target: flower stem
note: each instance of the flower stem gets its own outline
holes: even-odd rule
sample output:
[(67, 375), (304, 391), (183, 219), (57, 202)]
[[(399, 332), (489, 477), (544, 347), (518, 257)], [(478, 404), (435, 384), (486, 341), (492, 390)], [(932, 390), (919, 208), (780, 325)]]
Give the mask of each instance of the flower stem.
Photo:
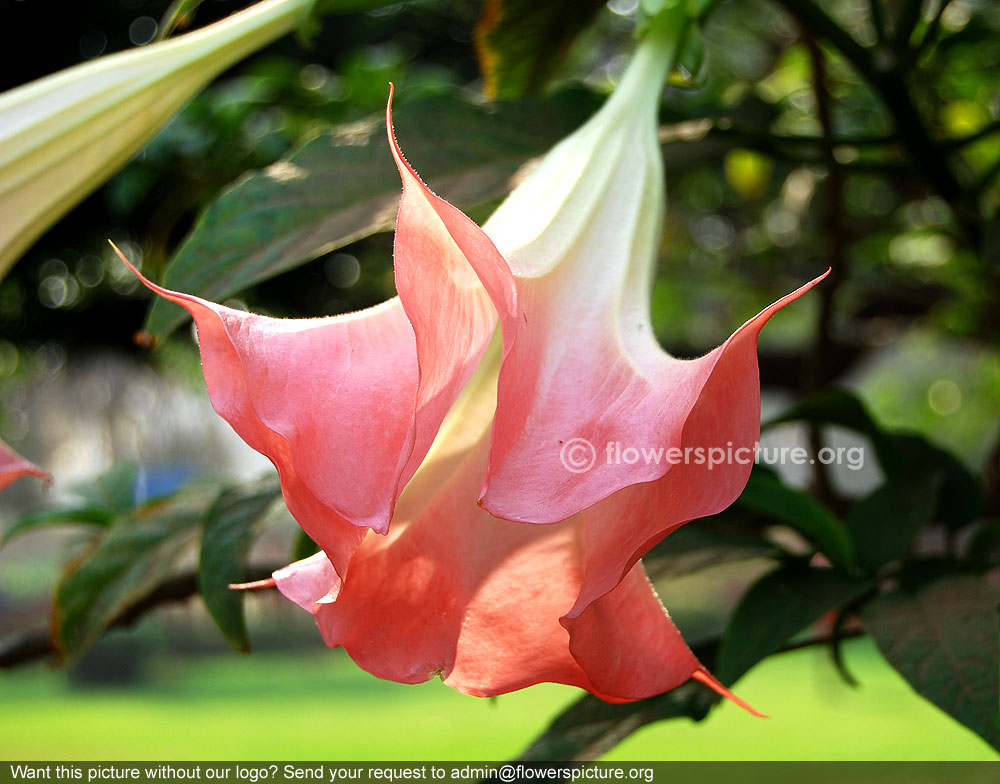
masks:
[(690, 20), (682, 7), (668, 9), (652, 20), (643, 37), (634, 56), (617, 88), (608, 102), (607, 107), (610, 112), (617, 112), (625, 106), (635, 103), (645, 106), (655, 113), (658, 106), (657, 98), (667, 78), (677, 63), (680, 51)]

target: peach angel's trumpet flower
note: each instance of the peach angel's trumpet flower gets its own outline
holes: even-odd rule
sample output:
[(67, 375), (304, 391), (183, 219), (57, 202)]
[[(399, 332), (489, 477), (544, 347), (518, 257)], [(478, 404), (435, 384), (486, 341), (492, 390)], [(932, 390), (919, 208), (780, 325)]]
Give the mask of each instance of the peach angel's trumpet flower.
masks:
[(145, 284), (192, 313), (198, 327), (206, 382), (216, 409), (244, 439), (276, 464), (288, 508), (323, 552), (274, 573), (278, 590), (314, 615), (328, 645), (344, 647), (363, 668), (381, 677), (412, 684), (437, 676), (460, 691), (485, 697), (549, 680), (576, 685), (614, 703), (652, 696), (695, 678), (739, 702), (696, 661), (645, 577), (640, 558), (683, 522), (717, 512), (737, 498), (749, 475), (750, 464), (602, 465), (567, 462), (564, 446), (572, 439), (700, 448), (754, 443), (760, 426), (756, 336), (771, 315), (817, 282), (807, 284), (748, 321), (722, 346), (698, 360), (680, 361), (661, 352), (649, 327), (648, 294), (663, 206), (663, 179), (656, 137), (656, 106), (683, 27), (666, 23), (651, 29), (616, 93), (593, 119), (551, 151), (490, 219), (485, 231), (427, 189), (399, 152), (387, 110), (389, 138), (404, 186), (393, 248), (398, 298), (361, 313), (325, 319), (276, 321)]

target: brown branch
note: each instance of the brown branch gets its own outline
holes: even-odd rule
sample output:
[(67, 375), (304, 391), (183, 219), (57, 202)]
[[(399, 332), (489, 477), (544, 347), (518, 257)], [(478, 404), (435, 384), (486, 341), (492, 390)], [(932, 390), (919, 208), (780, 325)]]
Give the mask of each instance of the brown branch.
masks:
[[(175, 576), (162, 583), (151, 592), (126, 608), (108, 625), (107, 629), (131, 626), (138, 620), (152, 610), (164, 604), (188, 600), (199, 593), (197, 571), (190, 571)], [(35, 630), (0, 642), (0, 669), (8, 669), (42, 659), (58, 656), (59, 652), (48, 630)], [(284, 564), (248, 567), (247, 580), (264, 579)]]
[[(884, 176), (907, 176), (913, 173), (911, 167), (895, 162), (863, 159), (851, 162), (842, 162), (835, 159), (830, 163), (825, 151), (838, 147), (873, 147), (895, 143), (895, 138), (877, 137), (847, 137), (827, 139), (807, 136), (785, 136), (755, 132), (742, 128), (722, 128), (715, 126), (710, 129), (701, 140), (718, 139), (766, 154), (778, 159), (787, 160), (795, 164), (831, 166), (841, 171), (865, 174), (876, 174)], [(793, 151), (795, 147), (821, 148), (814, 153), (806, 155)], [(699, 142), (676, 142), (689, 145)]]
[[(811, 394), (832, 381), (828, 359), (832, 354), (836, 343), (833, 328), (837, 294), (846, 277), (846, 235), (843, 206), (844, 200), (844, 173), (836, 165), (832, 145), (824, 149), (827, 177), (820, 191), (825, 199), (823, 223), (825, 230), (825, 263), (832, 271), (818, 291), (820, 302), (810, 366), (804, 380), (806, 395)], [(803, 27), (802, 38), (810, 56), (813, 88), (822, 135), (828, 140), (834, 138), (834, 126), (831, 95), (827, 81), (827, 65), (824, 53), (810, 31)], [(828, 506), (838, 506), (838, 499), (829, 476), (828, 468), (821, 460), (813, 463), (813, 488), (816, 496)], [(809, 442), (814, 454), (819, 454), (824, 446), (821, 427), (814, 423), (809, 425)]]

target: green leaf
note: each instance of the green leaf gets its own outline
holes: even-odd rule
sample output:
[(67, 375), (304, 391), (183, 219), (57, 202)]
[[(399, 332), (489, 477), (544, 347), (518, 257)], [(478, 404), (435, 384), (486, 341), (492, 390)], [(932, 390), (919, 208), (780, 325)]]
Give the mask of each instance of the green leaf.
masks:
[(87, 525), (94, 526), (96, 531), (110, 524), (112, 519), (104, 509), (82, 508), (63, 508), (43, 511), (24, 516), (11, 523), (0, 535), (0, 548), (15, 537), (28, 533), (37, 529), (60, 525)]
[(78, 505), (44, 510), (24, 516), (16, 520), (0, 534), (0, 547), (16, 537), (43, 527), (80, 524), (101, 527), (109, 526), (117, 516), (127, 513), (133, 508), (138, 468), (133, 462), (125, 461), (113, 466), (106, 472), (95, 479), (86, 481), (69, 488), (70, 493), (78, 497), (83, 503)]
[(138, 474), (138, 466), (130, 461), (123, 461), (113, 465), (109, 470), (95, 479), (75, 485), (69, 491), (85, 502), (86, 506), (103, 510), (112, 516), (130, 511), (135, 506), (135, 491)]
[(937, 506), (941, 478), (937, 473), (918, 473), (908, 478), (890, 480), (854, 505), (848, 517), (847, 526), (855, 546), (857, 562), (862, 569), (872, 573), (883, 565), (905, 555), (920, 528), (932, 520)]
[(237, 650), (245, 652), (250, 649), (244, 615), (243, 592), (229, 589), (229, 584), (243, 581), (250, 551), (259, 532), (260, 524), (264, 515), (280, 495), (280, 487), (276, 479), (269, 479), (255, 484), (226, 491), (217, 500), (205, 518), (200, 557), (199, 587), (209, 611), (226, 640)]
[[(208, 208), (166, 269), (163, 286), (218, 301), (360, 238), (393, 228), (402, 187), (385, 138), (384, 120), (379, 116), (366, 122), (338, 128), (314, 138), (282, 160), (264, 170), (253, 172), (233, 184)], [(497, 104), (491, 107), (474, 105), (451, 96), (428, 98), (396, 109), (397, 136), (410, 162), (415, 165), (435, 192), (464, 209), (504, 195), (510, 188), (511, 179), (524, 161), (541, 153), (585, 120), (594, 106), (587, 93), (572, 91), (546, 99)], [(155, 336), (164, 337), (188, 317), (179, 307), (159, 298), (155, 300), (144, 328)]]
[(294, 561), (302, 560), (316, 554), (321, 549), (301, 528), (293, 544), (291, 560)]
[(623, 704), (610, 704), (590, 694), (582, 697), (561, 713), (518, 759), (522, 761), (588, 761), (596, 759), (611, 749), (629, 735), (645, 725), (659, 720), (684, 717), (699, 721), (705, 718), (712, 706), (721, 698), (707, 687), (694, 681), (689, 681), (674, 689), (654, 697)]
[(757, 469), (753, 471), (745, 489), (738, 500), (739, 504), (771, 519), (781, 522), (799, 532), (810, 541), (836, 565), (848, 571), (854, 567), (853, 546), (850, 537), (840, 520), (824, 505), (806, 492), (787, 486), (773, 473)]
[(156, 37), (157, 41), (165, 40), (173, 34), (175, 30), (184, 31), (190, 26), (198, 7), (205, 0), (174, 0), (161, 17)]
[(978, 516), (982, 502), (982, 491), (979, 481), (964, 464), (947, 451), (933, 444), (922, 436), (911, 434), (894, 434), (889, 439), (895, 455), (885, 471), (892, 477), (912, 478), (916, 474), (937, 477), (940, 492), (935, 516), (953, 528), (958, 528), (972, 521)]
[(880, 437), (880, 431), (858, 398), (847, 391), (835, 388), (827, 388), (788, 409), (779, 417), (766, 423), (763, 427), (767, 428), (783, 422), (794, 421), (806, 421), (818, 424), (834, 424), (869, 436)]
[(53, 618), (54, 641), (65, 660), (73, 660), (83, 653), (124, 610), (151, 592), (171, 573), (179, 560), (194, 547), (208, 498), (202, 492), (181, 494), (168, 502), (154, 503), (117, 522), (108, 529), (93, 548), (69, 566), (57, 588)]
[(539, 93), (564, 60), (570, 45), (580, 32), (587, 27), (598, 10), (605, 5), (605, 0), (487, 0), (475, 36), (477, 52), (485, 83), (485, 92), (489, 98), (507, 98)]
[(985, 580), (976, 576), (954, 576), (941, 579), (912, 594), (897, 591), (877, 598), (864, 608), (862, 616), (865, 626), (890, 664), (897, 669), (917, 692), (1000, 750), (1000, 687), (998, 683), (1000, 656), (998, 605), (1000, 594)]
[(868, 584), (832, 569), (807, 568), (794, 564), (770, 573), (753, 585), (742, 598), (730, 619), (723, 637), (716, 675), (723, 684), (731, 685), (759, 661), (776, 652), (796, 634), (832, 610), (845, 607), (870, 589)]
[(820, 425), (835, 425), (867, 436), (876, 452), (880, 463), (885, 467), (891, 460), (893, 449), (887, 437), (871, 417), (860, 400), (850, 392), (834, 388), (827, 388), (790, 408), (778, 418), (765, 423), (762, 430), (788, 421), (804, 421)]
[(836, 389), (827, 389), (788, 410), (778, 419), (768, 422), (764, 428), (788, 421), (805, 421), (821, 425), (833, 425), (852, 430), (867, 437), (876, 451), (880, 465), (890, 480), (911, 481), (915, 475), (928, 477), (936, 473), (940, 478), (940, 493), (935, 517), (956, 528), (971, 522), (978, 515), (981, 505), (981, 486), (975, 476), (954, 456), (919, 435), (911, 433), (894, 433), (883, 431), (868, 413), (861, 402), (851, 393)]
[(758, 538), (728, 534), (713, 530), (704, 525), (705, 521), (699, 521), (699, 525), (685, 526), (673, 532), (642, 558), (649, 579), (653, 581), (663, 578), (695, 573), (718, 565), (757, 558), (775, 558), (783, 554), (775, 546)]
[(987, 521), (977, 527), (968, 545), (967, 553), (964, 560), (967, 569), (976, 572), (987, 571), (1000, 566), (1000, 521)]
[(700, 27), (695, 24), (689, 24), (686, 29), (684, 39), (679, 54), (679, 64), (683, 69), (681, 84), (690, 87), (695, 86), (702, 82), (704, 77), (706, 58), (706, 47)]

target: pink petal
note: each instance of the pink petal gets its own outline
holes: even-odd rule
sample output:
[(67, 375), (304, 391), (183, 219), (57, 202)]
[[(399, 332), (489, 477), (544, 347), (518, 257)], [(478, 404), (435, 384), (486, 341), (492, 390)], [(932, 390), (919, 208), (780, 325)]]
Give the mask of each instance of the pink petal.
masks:
[(289, 565), (273, 573), (274, 584), (283, 595), (307, 612), (312, 612), (315, 605), (327, 598), (335, 599), (343, 582), (334, 570), (332, 565), (324, 552), (320, 551), (312, 556)]
[[(663, 609), (638, 565), (623, 582), (574, 618), (564, 617), (577, 600), (585, 573), (585, 528), (582, 516), (550, 526), (527, 525), (494, 519), (476, 506), (478, 482), (486, 466), (497, 373), (486, 371), (475, 377), (442, 428), (442, 436), (400, 500), (391, 533), (385, 538), (368, 537), (358, 550), (335, 599), (317, 604), (314, 600), (337, 588), (335, 576), (326, 582), (314, 560), (292, 565), (290, 575), (307, 588), (294, 600), (312, 610), (328, 646), (343, 646), (359, 665), (377, 676), (405, 683), (423, 682), (437, 675), (456, 690), (479, 696), (493, 696), (545, 681), (577, 685), (613, 702), (637, 699), (670, 689), (703, 671)], [(291, 594), (285, 575), (274, 574), (280, 589)]]
[[(189, 310), (198, 327), (204, 374), (214, 407), (250, 446), (268, 456), (279, 471), (286, 504), (305, 530), (327, 552), (338, 573), (344, 576), (353, 553), (365, 535), (364, 526), (383, 534), (388, 528), (396, 500), (426, 454), (443, 419), (480, 360), (496, 328), (497, 317), (491, 294), (500, 304), (513, 297), (513, 281), (504, 261), (478, 228), (460, 212), (430, 193), (402, 158), (392, 137), (391, 103), (387, 109), (387, 128), (404, 187), (397, 223), (394, 256), (399, 298), (359, 313), (323, 319), (299, 320), (274, 319), (250, 314), (156, 286), (134, 271), (148, 288)], [(488, 292), (479, 281), (477, 270), (490, 287)], [(475, 256), (476, 271), (466, 254)]]
[[(650, 335), (642, 334), (623, 343), (618, 332), (574, 334), (573, 308), (588, 305), (552, 291), (556, 279), (518, 279), (520, 305), (527, 318), (517, 321), (516, 338), (502, 368), (489, 471), (483, 493), (483, 507), (501, 518), (543, 523), (564, 519), (628, 486), (658, 480), (674, 469), (666, 459), (626, 463), (614, 457), (615, 449), (659, 449), (665, 456), (672, 448), (720, 446), (753, 447), (759, 434), (759, 382), (756, 361), (756, 337), (769, 316), (813, 287), (825, 274), (775, 303), (742, 326), (724, 345), (697, 360), (680, 360), (663, 353)], [(690, 473), (708, 506), (701, 512), (695, 503), (686, 519), (710, 514), (720, 498), (727, 497), (721, 509), (736, 497), (727, 486), (718, 493), (719, 472), (701, 471)], [(694, 431), (687, 425), (692, 413), (704, 398), (710, 385), (714, 426)], [(591, 468), (575, 472), (566, 467), (566, 443), (582, 444), (594, 461)], [(749, 473), (750, 465), (742, 466), (730, 483), (741, 490)]]
[(23, 458), (2, 441), (0, 441), (0, 491), (19, 479), (26, 476), (34, 476), (47, 481), (51, 481), (51, 477), (47, 472)]
[[(340, 574), (345, 574), (352, 554), (365, 536), (367, 526), (384, 530), (391, 515), (400, 476), (412, 450), (413, 402), (418, 379), (413, 334), (398, 299), (349, 316), (308, 320), (272, 319), (221, 306), (192, 296), (163, 289), (147, 280), (123, 258), (147, 287), (188, 310), (197, 324), (204, 376), (214, 408), (251, 447), (266, 455), (277, 468), (286, 505), (308, 535), (322, 547)], [(372, 423), (378, 423), (380, 437), (372, 437)]]
[(588, 606), (580, 615), (561, 619), (571, 636), (571, 651), (582, 668), (589, 674), (596, 690), (628, 699), (636, 699), (667, 691), (691, 678), (695, 678), (757, 717), (763, 716), (747, 703), (735, 696), (704, 669), (687, 647), (654, 591), (641, 564), (636, 564), (614, 589)]
[(394, 237), (394, 260), (396, 287), (415, 333), (420, 372), (415, 446), (402, 483), (408, 481), (424, 458), (443, 419), (479, 363), (497, 325), (497, 310), (508, 325), (515, 320), (515, 294), (513, 278), (503, 258), (479, 227), (456, 208), (431, 192), (404, 158), (395, 139), (392, 118), (392, 88), (386, 110), (387, 135), (404, 188)]

